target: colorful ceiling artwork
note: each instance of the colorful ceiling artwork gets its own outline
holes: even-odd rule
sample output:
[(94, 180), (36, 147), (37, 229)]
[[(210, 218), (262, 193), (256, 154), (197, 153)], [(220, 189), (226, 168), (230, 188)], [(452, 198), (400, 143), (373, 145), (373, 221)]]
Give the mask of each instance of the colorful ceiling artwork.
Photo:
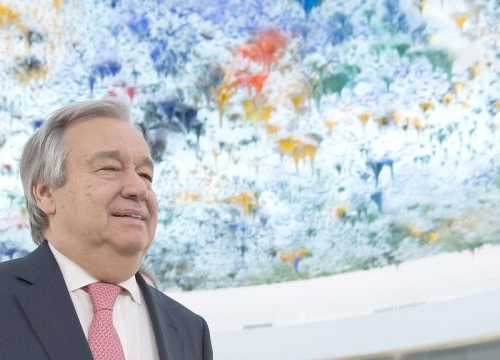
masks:
[(444, 252), (472, 250), (486, 243), (500, 244), (500, 29), (500, 2), (496, 0), (316, 0), (195, 0), (116, 0), (102, 1), (52, 0), (28, 1), (0, 0), (0, 214), (0, 261), (20, 256), (33, 249), (19, 176), (18, 161), (23, 144), (52, 110), (71, 101), (116, 96), (130, 101), (135, 122), (144, 130), (156, 164), (154, 187), (160, 202), (160, 221), (155, 241), (145, 261), (156, 274), (162, 289), (190, 290), (242, 286), (309, 278), (389, 265)]

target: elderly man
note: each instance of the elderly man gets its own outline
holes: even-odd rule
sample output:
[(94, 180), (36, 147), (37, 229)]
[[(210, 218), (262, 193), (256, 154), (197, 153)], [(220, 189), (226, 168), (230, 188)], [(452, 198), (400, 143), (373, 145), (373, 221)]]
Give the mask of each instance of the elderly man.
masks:
[(212, 359), (212, 350), (209, 331), (205, 320), (149, 285), (139, 273), (140, 264), (155, 235), (158, 213), (158, 202), (152, 187), (154, 166), (148, 146), (140, 131), (130, 121), (128, 107), (115, 99), (75, 103), (57, 110), (28, 141), (22, 155), (20, 168), (33, 239), (40, 246), (25, 258), (0, 263), (0, 357), (11, 360), (48, 359), (72, 360), (153, 359), (185, 360)]

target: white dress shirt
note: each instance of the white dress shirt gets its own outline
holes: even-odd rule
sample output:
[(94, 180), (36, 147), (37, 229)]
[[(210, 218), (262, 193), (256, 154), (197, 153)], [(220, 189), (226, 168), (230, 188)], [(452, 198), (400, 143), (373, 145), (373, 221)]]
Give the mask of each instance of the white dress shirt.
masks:
[[(123, 289), (116, 301), (113, 310), (113, 322), (124, 350), (125, 360), (159, 360), (156, 341), (149, 313), (141, 292), (135, 278), (135, 276), (119, 284)], [(100, 281), (89, 274), (82, 268), (57, 250), (49, 243), (50, 248), (61, 270), (69, 292), (85, 335), (88, 340), (88, 333), (93, 314), (93, 307), (88, 293), (83, 288), (92, 283)]]

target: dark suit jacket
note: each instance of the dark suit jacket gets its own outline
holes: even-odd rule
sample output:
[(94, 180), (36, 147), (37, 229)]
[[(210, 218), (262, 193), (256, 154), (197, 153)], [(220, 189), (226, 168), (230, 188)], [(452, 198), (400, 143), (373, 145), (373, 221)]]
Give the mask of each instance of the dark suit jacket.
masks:
[[(0, 360), (92, 360), (92, 355), (59, 267), (46, 241), (30, 254), (23, 258), (0, 263)], [(204, 319), (146, 283), (139, 273), (136, 277), (150, 313), (161, 360), (212, 360), (212, 349), (208, 327)]]

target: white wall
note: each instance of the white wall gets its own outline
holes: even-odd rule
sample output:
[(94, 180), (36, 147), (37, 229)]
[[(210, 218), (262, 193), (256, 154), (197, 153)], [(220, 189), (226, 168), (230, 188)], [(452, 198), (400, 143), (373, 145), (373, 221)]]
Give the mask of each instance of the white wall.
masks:
[(251, 287), (168, 294), (205, 317), (211, 327), (215, 358), (219, 360), (272, 359), (315, 359), (373, 353), (404, 348), (410, 348), (500, 333), (500, 246), (487, 246), (473, 253), (469, 252), (440, 255), (403, 264), (398, 267), (391, 267), (309, 280)]

